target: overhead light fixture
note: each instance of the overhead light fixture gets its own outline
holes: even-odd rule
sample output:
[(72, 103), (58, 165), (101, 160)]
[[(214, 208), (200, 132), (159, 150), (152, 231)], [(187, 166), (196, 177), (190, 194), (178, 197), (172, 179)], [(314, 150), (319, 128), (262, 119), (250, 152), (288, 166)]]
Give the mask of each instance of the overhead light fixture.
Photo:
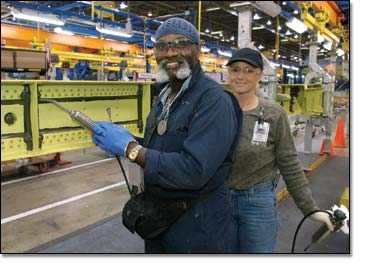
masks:
[(260, 44), (258, 47), (259, 50), (260, 48), (260, 50), (264, 48), (264, 46)]
[(338, 48), (336, 52), (339, 57), (343, 55), (344, 55), (345, 52), (340, 48)]
[(317, 36), (317, 40), (320, 44), (321, 43), (324, 41), (324, 37), (322, 35), (318, 34)]
[(279, 32), (282, 28), (281, 26), (278, 26), (278, 27)]
[(213, 35), (218, 35), (222, 34), (222, 31), (214, 31), (210, 33)]
[(308, 27), (300, 20), (294, 17), (293, 17), (287, 21), (286, 22), (285, 24), (290, 28), (300, 34), (301, 34), (306, 31), (307, 31)]
[(286, 31), (285, 35), (291, 35), (292, 34), (288, 29), (287, 32)]
[(102, 33), (117, 36), (129, 38), (132, 37), (132, 34), (129, 33), (124, 30), (116, 28), (108, 27), (100, 27), (98, 23), (96, 26), (96, 30)]
[(209, 53), (210, 51), (210, 49), (204, 46), (201, 47), (201, 52), (204, 53)]
[(281, 13), (281, 7), (278, 5), (273, 2), (275, 1), (256, 1), (252, 4), (255, 6), (260, 10), (266, 14), (272, 17), (275, 17)]
[(293, 13), (294, 14), (299, 14), (299, 11), (295, 9)]
[(332, 47), (332, 43), (328, 41), (327, 42), (323, 44), (323, 46), (326, 50), (330, 51)]
[(269, 19), (267, 22), (267, 25), (271, 25), (272, 23)]
[(296, 33), (294, 36), (295, 39), (298, 39), (298, 35)]
[(54, 32), (61, 34), (68, 35), (74, 35), (74, 33), (70, 31), (64, 30), (60, 27), (58, 27), (54, 29)]
[(149, 11), (147, 15), (150, 17), (153, 15), (151, 11)]
[(128, 6), (124, 3), (126, 2), (121, 2), (120, 7), (120, 9), (124, 9)]
[(36, 11), (28, 9), (22, 9), (22, 11), (16, 9), (12, 9), (11, 12), (14, 18), (22, 19), (27, 20), (50, 24), (59, 25), (61, 26), (65, 24), (65, 22), (58, 18), (56, 15), (52, 14), (43, 14), (39, 13)]
[(215, 7), (211, 8), (207, 8), (206, 11), (208, 12), (217, 10), (221, 10), (220, 9), (219, 7)]
[(205, 33), (209, 33), (211, 31), (207, 28), (205, 31)]
[(285, 0), (284, 2), (283, 0), (282, 5), (286, 5), (287, 4)]
[(233, 55), (229, 52), (223, 51), (221, 50), (216, 51), (218, 52), (218, 54), (228, 57), (231, 57)]
[(235, 40), (235, 37), (233, 36), (231, 36), (230, 40), (233, 41)]
[(266, 28), (262, 25), (261, 26), (257, 26), (252, 28), (252, 30), (257, 30)]
[(253, 20), (258, 20), (262, 18), (263, 17), (260, 17), (258, 13), (255, 13), (253, 17)]

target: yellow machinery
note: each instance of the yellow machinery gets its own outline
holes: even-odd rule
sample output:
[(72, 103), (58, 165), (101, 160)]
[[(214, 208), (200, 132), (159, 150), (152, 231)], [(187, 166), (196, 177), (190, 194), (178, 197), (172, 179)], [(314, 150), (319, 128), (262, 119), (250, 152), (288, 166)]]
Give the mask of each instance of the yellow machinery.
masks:
[(146, 119), (150, 109), (150, 82), (113, 82), (91, 81), (74, 81), (68, 82), (31, 80), (27, 81), (5, 80), (1, 82), (1, 158), (2, 162), (45, 155), (53, 153), (96, 146), (91, 140), (91, 133), (83, 128), (66, 113), (53, 104), (40, 102), (40, 99), (53, 99), (59, 101), (68, 108), (81, 111), (94, 120), (110, 121), (106, 109), (110, 107), (112, 120), (116, 124), (124, 125), (134, 136), (143, 137)]
[(290, 96), (290, 101), (284, 101), (282, 104), (285, 110), (288, 114), (309, 115), (321, 115), (323, 112), (323, 86), (320, 84), (312, 84), (308, 85), (300, 84), (282, 84), (278, 86), (278, 94), (282, 94)]

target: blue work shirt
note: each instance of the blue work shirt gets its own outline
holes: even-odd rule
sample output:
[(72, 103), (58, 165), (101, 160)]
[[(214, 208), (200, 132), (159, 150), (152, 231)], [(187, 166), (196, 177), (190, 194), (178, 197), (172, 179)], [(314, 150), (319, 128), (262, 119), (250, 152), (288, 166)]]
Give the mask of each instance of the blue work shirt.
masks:
[(155, 126), (150, 137), (150, 127), (153, 116), (160, 115), (163, 105), (159, 98), (148, 116), (144, 138), (144, 144), (147, 148), (145, 159), (144, 176), (145, 190), (165, 199), (172, 198), (198, 198), (203, 194), (208, 193), (207, 197), (196, 204), (171, 226), (169, 230), (155, 241), (146, 241), (146, 252), (159, 253), (226, 253), (227, 229), (231, 216), (227, 196), (226, 179), (233, 160), (234, 152), (240, 134), (242, 123), (242, 112), (235, 97), (223, 87), (205, 75), (198, 61), (189, 83), (185, 82), (181, 93), (170, 107), (166, 131), (162, 136), (157, 133), (158, 118), (155, 122)]

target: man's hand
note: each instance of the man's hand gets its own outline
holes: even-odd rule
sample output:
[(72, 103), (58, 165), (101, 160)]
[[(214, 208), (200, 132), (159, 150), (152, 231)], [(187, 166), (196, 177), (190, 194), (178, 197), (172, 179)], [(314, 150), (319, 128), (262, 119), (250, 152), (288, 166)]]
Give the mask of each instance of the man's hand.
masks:
[(102, 149), (111, 153), (118, 156), (122, 156), (126, 157), (125, 153), (125, 149), (130, 142), (135, 141), (134, 137), (133, 137), (129, 131), (122, 127), (115, 124), (102, 121), (98, 121), (93, 125), (92, 129), (95, 133), (92, 137), (93, 142), (97, 145)]
[(313, 214), (310, 217), (311, 220), (318, 221), (326, 224), (328, 229), (331, 231), (335, 230), (334, 229), (334, 227), (330, 220), (330, 217), (328, 213), (321, 212), (317, 212)]

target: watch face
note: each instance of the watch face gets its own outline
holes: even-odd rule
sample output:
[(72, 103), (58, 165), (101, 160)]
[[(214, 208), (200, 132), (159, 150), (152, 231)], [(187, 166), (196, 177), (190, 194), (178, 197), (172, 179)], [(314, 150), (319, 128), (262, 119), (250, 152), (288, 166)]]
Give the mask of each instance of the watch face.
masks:
[(129, 154), (129, 159), (131, 160), (135, 160), (138, 154), (139, 153), (135, 151), (131, 151)]

